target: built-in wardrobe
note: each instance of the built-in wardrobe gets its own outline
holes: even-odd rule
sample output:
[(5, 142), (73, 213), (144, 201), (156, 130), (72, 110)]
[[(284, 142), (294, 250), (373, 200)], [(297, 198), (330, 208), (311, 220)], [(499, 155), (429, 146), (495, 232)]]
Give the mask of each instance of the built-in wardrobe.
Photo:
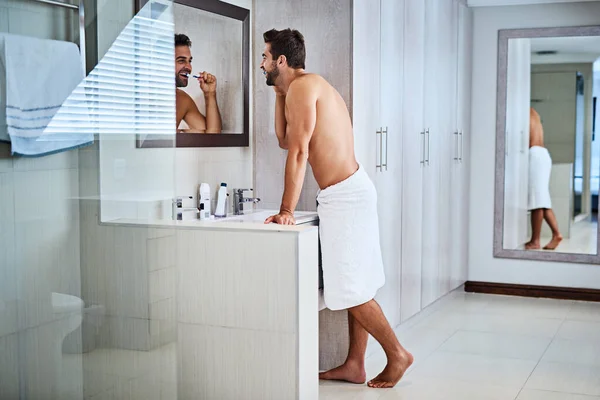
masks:
[(470, 123), (472, 18), (464, 0), (353, 0), (352, 114), (357, 156), (377, 187), (381, 245), (386, 273), (386, 284), (376, 295), (392, 326), (397, 326), (466, 281), (467, 276), (469, 139), (472, 133)]

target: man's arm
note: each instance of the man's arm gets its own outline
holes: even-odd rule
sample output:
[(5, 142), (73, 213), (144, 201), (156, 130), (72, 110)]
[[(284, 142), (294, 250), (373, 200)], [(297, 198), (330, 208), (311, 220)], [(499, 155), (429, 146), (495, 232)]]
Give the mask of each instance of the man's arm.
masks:
[(285, 109), (286, 95), (276, 89), (275, 90), (276, 94), (275, 117), (275, 129), (276, 135), (278, 139), (280, 148), (288, 150), (287, 140), (286, 136), (287, 122), (285, 114)]
[(203, 90), (206, 109), (206, 133), (221, 133), (222, 129), (222, 120), (217, 102), (216, 89), (217, 84), (216, 77), (206, 72), (200, 74), (199, 82), (202, 92)]
[(316, 125), (317, 111), (316, 112), (317, 93), (315, 89), (305, 78), (291, 85), (286, 98), (286, 103), (288, 111), (287, 132), (285, 139), (287, 141), (288, 153), (285, 170), (285, 184), (280, 213), (288, 213), (293, 214), (299, 199), (304, 180), (309, 153), (309, 144)]

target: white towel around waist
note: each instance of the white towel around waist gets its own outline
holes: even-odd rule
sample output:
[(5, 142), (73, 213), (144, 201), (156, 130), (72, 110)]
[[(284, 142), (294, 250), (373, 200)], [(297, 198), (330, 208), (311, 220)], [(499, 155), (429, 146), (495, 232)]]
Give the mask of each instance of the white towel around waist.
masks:
[[(64, 104), (74, 90), (83, 81), (84, 73), (78, 48), (74, 43), (1, 33), (0, 34), (0, 141), (11, 141), (11, 150), (13, 154), (28, 156), (41, 156), (81, 146), (93, 142), (93, 135), (80, 133), (80, 125), (74, 122), (70, 124), (71, 119), (81, 121), (81, 117), (72, 118), (73, 108)], [(60, 124), (53, 120), (58, 113), (61, 117)]]
[(361, 165), (355, 174), (339, 183), (320, 191), (317, 197), (321, 247), (325, 305), (332, 310), (340, 310), (363, 304), (374, 298), (377, 290), (384, 285), (385, 279), (379, 239), (379, 228), (377, 210), (377, 195), (374, 185)]
[(551, 174), (552, 162), (549, 152), (546, 148), (538, 146), (534, 146), (529, 149), (529, 169), (528, 192), (528, 210), (543, 209), (548, 209), (552, 208), (552, 204), (549, 187)]

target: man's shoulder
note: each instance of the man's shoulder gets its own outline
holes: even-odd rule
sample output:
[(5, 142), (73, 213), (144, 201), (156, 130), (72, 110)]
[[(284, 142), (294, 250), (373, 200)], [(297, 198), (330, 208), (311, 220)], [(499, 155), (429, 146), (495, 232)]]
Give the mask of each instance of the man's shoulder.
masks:
[(176, 91), (176, 100), (178, 105), (178, 109), (182, 109), (186, 111), (187, 112), (191, 107), (195, 106), (195, 103), (192, 97), (186, 92), (182, 90), (177, 88)]
[(178, 88), (176, 88), (176, 96), (177, 100), (181, 100), (185, 101), (189, 100), (193, 101), (192, 97), (186, 92)]
[(319, 74), (305, 74), (295, 79), (289, 86), (288, 93), (296, 94), (300, 94), (304, 96), (308, 94), (314, 94), (318, 93), (323, 85), (328, 83)]

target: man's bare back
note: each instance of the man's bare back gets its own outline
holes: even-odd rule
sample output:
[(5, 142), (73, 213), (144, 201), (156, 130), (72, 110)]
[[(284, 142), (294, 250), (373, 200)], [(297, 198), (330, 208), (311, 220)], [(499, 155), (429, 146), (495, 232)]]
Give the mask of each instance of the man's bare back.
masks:
[[(323, 189), (345, 180), (358, 170), (358, 164), (355, 157), (352, 125), (346, 105), (340, 94), (323, 78), (316, 74), (305, 74), (297, 78), (290, 86), (291, 91), (295, 85), (309, 86), (309, 90), (313, 92), (316, 103), (316, 124), (309, 145), (309, 155), (308, 159), (319, 187)], [(289, 118), (288, 108), (295, 106), (286, 101), (286, 118)]]
[(530, 148), (535, 146), (544, 147), (544, 135), (540, 117), (536, 110), (530, 107), (530, 135), (529, 146)]

